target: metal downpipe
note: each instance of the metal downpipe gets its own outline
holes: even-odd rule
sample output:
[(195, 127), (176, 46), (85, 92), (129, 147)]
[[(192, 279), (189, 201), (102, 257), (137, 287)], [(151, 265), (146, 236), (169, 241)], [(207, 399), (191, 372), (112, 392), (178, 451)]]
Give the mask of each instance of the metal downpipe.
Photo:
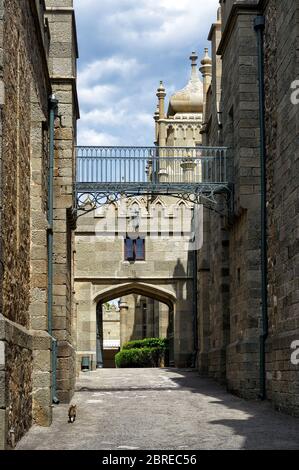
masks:
[[(198, 355), (199, 350), (198, 343), (198, 337), (199, 339), (198, 332), (198, 252), (195, 245), (192, 253), (193, 261), (193, 321), (193, 331), (194, 351), (192, 357), (192, 367), (195, 368), (197, 367)], [(196, 231), (197, 224), (196, 221), (196, 217), (199, 217), (198, 211), (198, 207), (196, 205), (193, 211), (193, 219), (192, 223), (194, 232), (194, 239), (193, 243), (196, 245), (197, 238), (199, 235)]]
[(268, 294), (267, 290), (268, 280), (267, 243), (267, 181), (266, 166), (267, 160), (266, 147), (265, 114), (265, 101), (264, 78), (264, 39), (265, 17), (260, 15), (255, 18), (254, 27), (257, 35), (258, 57), (259, 98), (260, 135), (261, 192), (261, 263), (262, 285), (262, 329), (260, 337), (260, 397), (263, 401), (267, 398), (266, 381), (266, 342), (268, 335)]
[(49, 161), (48, 184), (48, 215), (47, 213), (48, 221), (47, 239), (48, 259), (48, 332), (52, 339), (52, 395), (52, 402), (57, 405), (59, 401), (56, 396), (56, 382), (57, 360), (57, 354), (56, 349), (57, 343), (55, 338), (53, 338), (53, 323), (52, 319), (53, 303), (53, 206), (54, 198), (53, 193), (54, 171), (54, 143), (55, 119), (57, 115), (58, 105), (58, 101), (53, 94), (49, 101), (49, 108), (50, 112), (49, 117)]
[(198, 269), (197, 254), (198, 254), (197, 250), (194, 250), (193, 255), (193, 267), (194, 271), (193, 276), (193, 319), (194, 341), (194, 351), (192, 361), (192, 367), (195, 368), (197, 367), (198, 353), (199, 349), (198, 348), (198, 276)]

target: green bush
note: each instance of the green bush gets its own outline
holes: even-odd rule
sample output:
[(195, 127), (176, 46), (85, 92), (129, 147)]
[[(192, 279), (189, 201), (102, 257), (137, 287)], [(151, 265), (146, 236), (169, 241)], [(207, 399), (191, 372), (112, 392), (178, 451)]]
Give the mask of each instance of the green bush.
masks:
[(164, 339), (158, 338), (146, 338), (142, 340), (136, 340), (128, 342), (124, 344), (122, 350), (126, 350), (144, 348), (159, 348), (164, 351), (168, 348), (168, 341), (165, 337)]
[(164, 359), (166, 350), (168, 349), (168, 339), (152, 338), (145, 338), (147, 339), (131, 341), (124, 344), (122, 349), (115, 357), (116, 368), (129, 368), (156, 367), (160, 367)]
[(130, 368), (155, 367), (159, 367), (163, 354), (162, 350), (159, 348), (138, 348), (125, 350), (120, 351), (115, 357), (116, 366), (119, 368)]

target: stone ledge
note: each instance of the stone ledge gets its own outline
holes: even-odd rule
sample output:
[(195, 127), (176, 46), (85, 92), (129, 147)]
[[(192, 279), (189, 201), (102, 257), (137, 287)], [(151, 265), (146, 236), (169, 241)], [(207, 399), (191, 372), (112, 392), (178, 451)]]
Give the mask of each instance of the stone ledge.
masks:
[[(18, 324), (13, 322), (0, 314), (0, 341), (4, 341), (8, 343), (12, 343), (25, 349), (34, 350), (46, 350), (51, 349), (52, 338), (46, 331), (38, 330), (29, 330), (22, 326)], [(0, 350), (0, 368), (2, 364), (2, 350)]]
[(31, 350), (33, 349), (32, 340), (32, 333), (24, 327), (13, 322), (5, 317), (0, 313), (0, 341), (4, 341), (8, 343), (12, 343), (22, 348)]
[[(227, 18), (224, 30), (222, 34), (222, 38), (218, 47), (217, 55), (223, 56), (227, 45), (229, 41), (236, 24), (237, 17), (240, 15), (246, 15), (251, 16), (256, 15), (260, 12), (258, 4), (239, 3), (233, 5), (229, 14)], [(253, 33), (254, 33), (253, 24), (252, 26)]]
[(75, 348), (67, 341), (61, 340), (63, 341), (58, 341), (57, 350), (57, 355), (59, 358), (63, 358), (68, 357), (75, 353), (76, 353)]
[(47, 350), (52, 349), (52, 338), (47, 332), (43, 331), (34, 331), (30, 330), (30, 333), (32, 336), (33, 349), (36, 350)]

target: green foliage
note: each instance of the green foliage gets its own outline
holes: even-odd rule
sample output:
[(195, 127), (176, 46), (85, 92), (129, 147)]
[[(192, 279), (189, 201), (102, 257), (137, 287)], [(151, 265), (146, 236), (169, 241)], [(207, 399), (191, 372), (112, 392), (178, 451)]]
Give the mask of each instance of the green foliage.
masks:
[(137, 340), (128, 342), (124, 344), (122, 349), (125, 350), (144, 348), (159, 348), (164, 351), (169, 348), (168, 347), (168, 341), (165, 337), (164, 339), (158, 338), (146, 338), (142, 340)]
[(131, 341), (125, 344), (120, 352), (116, 355), (115, 360), (116, 366), (119, 368), (124, 368), (129, 367), (133, 368), (152, 367), (160, 367), (164, 357), (165, 353), (168, 348), (168, 339), (152, 338), (145, 338), (147, 339)]
[(159, 348), (139, 348), (133, 349), (121, 350), (115, 357), (115, 363), (118, 368), (132, 368), (155, 367), (159, 367), (163, 356), (163, 351)]

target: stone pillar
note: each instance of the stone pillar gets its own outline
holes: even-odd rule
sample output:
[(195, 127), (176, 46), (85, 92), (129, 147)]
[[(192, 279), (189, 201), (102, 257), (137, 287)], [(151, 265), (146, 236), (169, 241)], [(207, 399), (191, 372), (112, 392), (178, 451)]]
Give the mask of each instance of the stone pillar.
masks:
[(157, 91), (157, 95), (159, 102), (158, 109), (159, 107), (159, 134), (158, 143), (160, 147), (164, 147), (166, 144), (166, 126), (165, 122), (160, 122), (165, 119), (165, 99), (166, 95), (165, 88), (162, 81), (161, 81), (159, 87)]
[(208, 48), (205, 48), (205, 57), (201, 60), (202, 67), (200, 67), (200, 72), (202, 73), (203, 79), (203, 95), (204, 99), (203, 106), (203, 113), (204, 119), (205, 121), (206, 112), (206, 108), (207, 92), (211, 84), (212, 78), (212, 60), (209, 56), (208, 52)]
[(195, 174), (194, 171), (197, 165), (194, 160), (193, 160), (191, 155), (189, 156), (188, 154), (188, 158), (187, 156), (180, 165), (183, 171), (183, 181), (186, 183), (190, 183), (194, 182), (194, 178)]
[(96, 317), (96, 368), (103, 368), (104, 364), (104, 356), (103, 358), (104, 352), (103, 343), (104, 339), (103, 318), (103, 313), (104, 307), (103, 305), (99, 305), (97, 306)]
[(154, 310), (154, 306), (155, 302), (153, 299), (149, 299), (148, 297), (147, 302), (146, 321), (146, 336), (149, 337), (153, 337), (154, 335), (153, 324)]
[[(169, 175), (167, 168), (160, 168), (159, 171), (159, 181), (160, 183), (164, 183), (168, 181)], [(164, 166), (165, 166), (165, 161), (161, 164)]]
[(157, 90), (157, 95), (159, 102), (159, 106), (158, 104), (159, 110), (159, 119), (164, 119), (165, 117), (165, 99), (166, 95), (165, 88), (163, 84), (163, 81), (160, 81), (160, 85)]
[(128, 311), (129, 307), (127, 303), (121, 299), (120, 300), (119, 304), (120, 314), (120, 346), (122, 347), (125, 342), (126, 342), (127, 338), (127, 319)]
[(162, 338), (166, 338), (167, 336), (167, 332), (169, 325), (169, 309), (168, 305), (160, 303), (159, 304), (159, 337)]
[(52, 368), (52, 338), (45, 332), (33, 332), (33, 337), (32, 341), (33, 349), (33, 362), (32, 391), (32, 405), (33, 421), (40, 426), (50, 426), (52, 422), (52, 398), (51, 375), (53, 373)]
[(76, 141), (76, 121), (79, 116), (76, 83), (76, 60), (78, 56), (73, 5), (73, 1), (69, 0), (67, 8), (59, 7), (57, 0), (46, 0), (47, 12), (51, 38), (49, 64), (51, 80), (53, 91), (59, 102), (58, 117), (56, 122), (55, 141), (55, 153), (54, 174), (55, 178), (54, 209), (54, 299), (53, 322), (53, 336), (58, 340), (57, 377), (57, 396), (61, 402), (69, 402), (73, 394), (75, 379), (75, 353), (72, 341), (72, 332), (71, 317), (73, 306), (73, 227), (73, 222), (70, 216), (70, 209), (74, 206), (73, 193), (73, 183), (75, 179), (75, 164), (74, 145)]
[(203, 214), (203, 246), (198, 252), (197, 256), (198, 256), (197, 262), (198, 270), (197, 276), (198, 280), (198, 297), (197, 302), (198, 310), (197, 314), (198, 322), (198, 350), (199, 348), (198, 365), (200, 374), (207, 375), (209, 368), (208, 358), (210, 346), (210, 235), (210, 210), (204, 207)]
[(158, 103), (156, 110), (155, 115), (154, 113), (155, 129), (155, 141), (156, 145), (158, 143), (159, 129), (159, 122), (158, 124), (159, 118), (159, 113), (160, 115), (159, 109), (159, 105)]

